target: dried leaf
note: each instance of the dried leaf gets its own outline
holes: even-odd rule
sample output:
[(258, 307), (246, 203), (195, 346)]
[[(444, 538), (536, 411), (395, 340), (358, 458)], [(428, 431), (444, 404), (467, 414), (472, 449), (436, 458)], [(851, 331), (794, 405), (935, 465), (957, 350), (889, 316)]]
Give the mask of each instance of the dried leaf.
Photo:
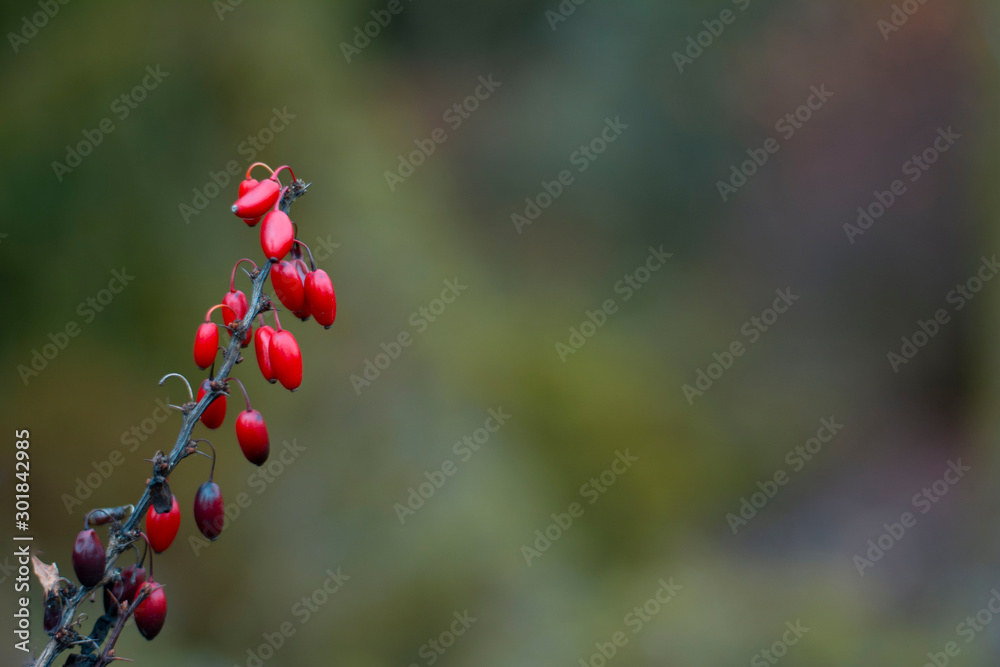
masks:
[(150, 488), (150, 493), (153, 507), (158, 514), (163, 514), (168, 512), (172, 509), (173, 503), (173, 497), (168, 483), (164, 477), (161, 481), (155, 482)]
[(56, 588), (60, 577), (57, 564), (53, 562), (51, 565), (47, 565), (32, 554), (32, 560), (34, 571), (42, 585), (46, 596), (47, 597), (51, 591)]

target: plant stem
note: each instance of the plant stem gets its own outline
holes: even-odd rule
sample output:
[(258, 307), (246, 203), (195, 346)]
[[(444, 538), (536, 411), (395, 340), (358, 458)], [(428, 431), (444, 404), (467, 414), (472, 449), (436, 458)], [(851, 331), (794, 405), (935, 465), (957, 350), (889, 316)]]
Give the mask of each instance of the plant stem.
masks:
[[(106, 566), (103, 578), (93, 587), (81, 586), (65, 606), (60, 623), (40, 655), (33, 663), (34, 667), (51, 667), (60, 654), (71, 647), (67, 640), (58, 638), (76, 633), (60, 633), (72, 624), (79, 607), (91, 593), (98, 591), (117, 574), (117, 559), (139, 537), (137, 529), (151, 503), (151, 488), (154, 483), (154, 473), (128, 519), (121, 525), (113, 523), (106, 552)], [(270, 299), (263, 294), (263, 287), (274, 262), (267, 260), (252, 279), (253, 288), (248, 311), (237, 327), (224, 354), (224, 360), (213, 380), (223, 385), (240, 357), (243, 340), (254, 318), (270, 308)], [(184, 417), (180, 432), (166, 462), (167, 466), (164, 477), (169, 477), (179, 462), (189, 454), (188, 447), (192, 430), (209, 404), (217, 397), (223, 394), (222, 390), (210, 389)], [(290, 185), (279, 203), (280, 209), (288, 214), (292, 202), (306, 192), (308, 185), (299, 180)], [(119, 635), (129, 614), (123, 614), (108, 638), (104, 651), (96, 664), (103, 666)], [(137, 605), (129, 606), (130, 613)]]

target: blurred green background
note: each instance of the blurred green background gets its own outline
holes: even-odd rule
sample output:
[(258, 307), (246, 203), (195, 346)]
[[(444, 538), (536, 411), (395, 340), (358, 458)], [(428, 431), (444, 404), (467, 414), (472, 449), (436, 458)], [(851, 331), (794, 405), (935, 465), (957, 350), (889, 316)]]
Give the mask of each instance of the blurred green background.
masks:
[[(989, 283), (959, 311), (947, 296), (997, 251), (1000, 9), (994, 4), (927, 2), (896, 31), (879, 30), (894, 12), (889, 2), (426, 2), (68, 3), (27, 37), (38, 3), (3, 5), (0, 201), (0, 278), (4, 287), (2, 418), (9, 444), (0, 463), (5, 502), (12, 501), (13, 429), (31, 429), (32, 532), (41, 557), (71, 575), (70, 550), (86, 509), (136, 501), (155, 451), (172, 446), (181, 418), (156, 422), (158, 401), (183, 402), (181, 383), (155, 384), (166, 371), (202, 378), (190, 359), (193, 333), (205, 310), (223, 296), (235, 260), (260, 257), (258, 234), (230, 214), (237, 179), (217, 193), (211, 179), (233, 161), (291, 165), (312, 187), (291, 214), (336, 286), (340, 311), (333, 329), (287, 321), (304, 351), (305, 381), (295, 395), (262, 381), (251, 351), (237, 372), (270, 426), (273, 463), (286, 440), (303, 449), (264, 480), (240, 455), (233, 432), (236, 396), (225, 425), (210, 436), (221, 454), (215, 476), (229, 505), (249, 498), (215, 544), (196, 550), (190, 505), (209, 463), (186, 460), (170, 480), (184, 512), (178, 541), (154, 562), (169, 597), (167, 625), (151, 645), (128, 627), (118, 651), (141, 665), (674, 665), (767, 664), (804, 665), (921, 665), (955, 641), (954, 665), (995, 665), (1000, 655), (1000, 624), (982, 614), (971, 637), (958, 625), (984, 608), (999, 583), (997, 513), (1000, 287)], [(849, 241), (844, 229), (948, 126), (961, 136), (864, 234)], [(781, 148), (724, 203), (716, 186), (772, 136)], [(894, 370), (888, 359), (940, 308), (950, 315), (912, 360)], [(682, 391), (735, 342), (746, 350), (693, 402)], [(785, 457), (832, 417), (845, 427), (804, 466)], [(834, 94), (789, 138), (775, 124), (806, 102), (814, 85)], [(573, 180), (529, 226), (511, 222), (565, 169)], [(385, 178), (439, 127), (447, 138), (401, 184)], [(971, 469), (923, 514), (915, 498), (958, 460)], [(620, 283), (660, 247), (673, 256), (626, 302)], [(80, 330), (36, 376), (18, 372), (71, 321)], [(747, 335), (780, 288), (801, 297), (765, 331)], [(124, 269), (135, 278), (99, 312), (77, 309)], [(593, 161), (576, 153), (616, 117), (628, 127)], [(125, 459), (82, 503), (66, 508), (71, 496), (118, 451)], [(511, 417), (476, 451), (458, 446), (500, 408)], [(638, 460), (601, 493), (590, 483), (626, 451)], [(734, 535), (731, 518), (761, 487), (775, 493)], [(455, 127), (456, 110), (490, 75), (500, 85)], [(436, 478), (448, 459), (453, 472), (412, 515), (398, 510)], [(468, 288), (431, 321), (420, 314), (455, 280)], [(101, 141), (68, 172), (52, 165), (91, 136)], [(149, 67), (167, 74), (131, 106), (118, 98), (141, 85)], [(700, 35), (707, 46), (678, 72), (675, 55)], [(857, 562), (880, 537), (892, 547), (859, 574)], [(4, 609), (14, 608), (10, 557), (0, 571)], [(616, 308), (599, 329), (581, 324), (609, 298)], [(882, 536), (907, 510), (917, 519), (899, 540)], [(367, 44), (346, 58), (344, 45), (379, 17)], [(413, 340), (392, 361), (377, 356), (405, 331)], [(567, 529), (549, 527), (575, 501), (583, 511)], [(386, 366), (368, 386), (351, 382), (370, 362)], [(682, 587), (662, 609), (654, 600), (663, 580)], [(348, 578), (333, 595), (316, 593), (337, 569)], [(595, 333), (566, 361), (573, 328)], [(276, 650), (262, 649), (284, 623), (295, 631)], [(460, 637), (447, 634), (464, 612), (476, 619)], [(23, 661), (10, 640), (0, 650), (9, 665)], [(132, 452), (126, 434), (135, 427), (144, 435)], [(810, 629), (800, 639), (785, 630), (797, 622)]]

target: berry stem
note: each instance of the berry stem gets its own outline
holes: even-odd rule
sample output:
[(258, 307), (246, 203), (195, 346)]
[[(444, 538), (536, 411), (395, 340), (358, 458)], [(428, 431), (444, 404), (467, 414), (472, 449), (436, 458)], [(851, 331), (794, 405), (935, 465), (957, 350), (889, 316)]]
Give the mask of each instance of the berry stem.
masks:
[(217, 304), (212, 307), (207, 311), (205, 321), (210, 322), (211, 315), (216, 309), (221, 308), (227, 308), (235, 315), (233, 316), (237, 315), (236, 311), (232, 308), (227, 305), (223, 304)]
[(144, 544), (144, 548), (141, 553), (138, 548), (134, 542), (127, 546), (133, 548), (136, 552), (137, 556), (137, 560), (135, 564), (136, 567), (143, 567), (148, 546)]
[(307, 244), (296, 238), (293, 242), (300, 245), (305, 248), (308, 254), (310, 262), (310, 266), (314, 272), (316, 269), (316, 265), (312, 254), (310, 249)]
[(246, 404), (246, 411), (251, 411), (252, 409), (251, 403), (246, 389), (242, 381), (237, 378), (232, 378), (232, 380), (236, 382), (240, 386), (245, 398)]
[(234, 279), (235, 281), (235, 273), (240, 264), (244, 262), (248, 262), (252, 264), (255, 270), (259, 267), (251, 260), (247, 258), (243, 258), (236, 262), (232, 270), (231, 277), (230, 293), (235, 292)]
[(262, 162), (256, 162), (251, 165), (248, 168), (245, 175), (245, 179), (250, 179), (252, 170), (258, 166), (262, 166), (268, 170), (273, 177), (274, 171), (268, 165)]
[(153, 578), (153, 554), (156, 551), (152, 549), (151, 544), (145, 532), (140, 531), (139, 534), (146, 543), (146, 548), (144, 551), (149, 551), (149, 558), (150, 562), (149, 569), (149, 579), (152, 580)]
[(204, 453), (199, 450), (195, 449), (194, 452), (200, 454), (212, 459), (212, 463), (210, 471), (209, 482), (213, 481), (214, 474), (214, 470), (216, 459), (217, 454), (213, 444), (209, 440), (205, 439), (197, 439), (193, 441), (194, 443), (204, 442), (208, 444), (212, 449), (212, 456), (210, 457)]
[(281, 171), (286, 170), (290, 173), (293, 182), (297, 180), (292, 169), (287, 165), (282, 165), (282, 166), (274, 170), (272, 174), (271, 179), (278, 180), (277, 176)]
[(189, 398), (192, 403), (194, 401), (194, 397), (191, 386), (189, 382), (186, 377), (178, 373), (169, 373), (160, 379), (158, 384), (162, 386), (167, 378), (173, 376), (179, 377), (185, 384), (189, 393)]

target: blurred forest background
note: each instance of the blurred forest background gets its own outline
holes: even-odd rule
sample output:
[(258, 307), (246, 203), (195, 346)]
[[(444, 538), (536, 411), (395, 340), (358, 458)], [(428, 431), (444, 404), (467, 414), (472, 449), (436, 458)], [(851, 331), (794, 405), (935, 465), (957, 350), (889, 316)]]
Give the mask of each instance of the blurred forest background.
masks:
[[(534, 1), (466, 2), (374, 2), (69, 2), (29, 38), (18, 40), (38, 3), (4, 3), (0, 117), (0, 275), (6, 299), (2, 342), (3, 503), (12, 502), (13, 430), (32, 431), (32, 532), (41, 557), (71, 576), (70, 550), (86, 509), (136, 501), (155, 451), (172, 446), (181, 418), (156, 422), (158, 401), (183, 402), (180, 383), (155, 384), (168, 371), (201, 377), (191, 361), (192, 336), (206, 309), (224, 295), (235, 260), (260, 257), (258, 235), (229, 213), (237, 179), (216, 195), (210, 180), (230, 162), (288, 164), (312, 186), (292, 214), (337, 288), (340, 314), (332, 330), (292, 321), (305, 358), (305, 381), (294, 395), (261, 380), (251, 351), (237, 371), (270, 427), (274, 460), (286, 440), (303, 449), (265, 483), (238, 450), (232, 428), (238, 397), (223, 428), (209, 435), (221, 455), (215, 474), (227, 501), (250, 498), (217, 542), (197, 551), (190, 505), (209, 463), (186, 460), (170, 480), (184, 513), (177, 542), (154, 565), (170, 601), (166, 627), (152, 645), (128, 628), (118, 650), (141, 665), (602, 665), (599, 648), (621, 630), (627, 639), (611, 661), (620, 666), (755, 664), (797, 621), (810, 629), (795, 645), (774, 649), (785, 665), (920, 665), (955, 641), (961, 665), (996, 665), (1000, 655), (1000, 622), (985, 622), (970, 637), (958, 626), (1000, 589), (998, 459), (1000, 286), (988, 282), (960, 311), (947, 296), (997, 253), (1000, 11), (995, 2), (927, 2), (893, 32), (878, 27), (894, 13), (889, 1), (587, 2)], [(844, 230), (949, 126), (961, 137), (863, 234), (850, 240)], [(725, 203), (716, 185), (770, 136), (781, 146)], [(941, 308), (950, 316), (910, 361), (894, 369), (886, 358)], [(693, 402), (682, 391), (736, 340), (746, 351)], [(608, 298), (617, 308), (580, 349), (562, 359), (556, 349)], [(628, 300), (614, 287), (660, 247), (673, 256)], [(389, 186), (386, 175), (440, 127), (448, 137), (402, 182)], [(787, 481), (735, 534), (728, 517), (780, 471)], [(529, 226), (511, 222), (565, 169), (574, 180)], [(80, 331), (36, 376), (17, 371), (71, 321)], [(785, 458), (832, 418), (845, 427), (802, 467)], [(860, 575), (857, 562), (905, 511), (917, 521)], [(775, 124), (807, 102), (814, 85), (834, 93), (787, 139)], [(773, 304), (778, 288), (801, 298), (755, 339), (742, 329)], [(511, 417), (471, 456), (453, 449), (500, 407)], [(351, 384), (402, 331), (413, 340), (369, 385)], [(455, 471), (413, 515), (397, 509), (448, 460)], [(125, 458), (81, 505), (63, 500), (117, 451)], [(728, 9), (733, 20), (679, 71), (675, 56)], [(683, 588), (638, 630), (628, 616), (671, 580)], [(584, 511), (536, 558), (524, 552), (575, 501)], [(135, 278), (99, 312), (77, 309), (123, 269)], [(573, 154), (616, 118), (628, 126), (594, 161)], [(490, 77), (501, 84), (456, 126), (444, 115)], [(625, 450), (638, 460), (594, 501), (590, 484)], [(68, 173), (53, 167), (87, 132), (102, 141)], [(304, 619), (301, 605), (337, 570), (350, 578)], [(450, 279), (468, 287), (431, 322), (418, 323)], [(477, 620), (442, 653), (430, 646), (465, 612)], [(117, 101), (148, 77), (147, 67), (166, 73), (133, 107)], [(389, 20), (363, 48), (344, 54), (374, 13)], [(0, 572), (4, 610), (14, 607), (10, 556)], [(912, 498), (926, 488), (947, 489), (925, 514)], [(958, 459), (970, 468), (957, 483), (933, 486)], [(275, 652), (260, 648), (285, 622), (295, 629)], [(0, 649), (5, 665), (23, 660), (8, 638)], [(148, 430), (132, 452), (123, 437), (133, 428)], [(114, 131), (94, 135), (106, 117)]]

